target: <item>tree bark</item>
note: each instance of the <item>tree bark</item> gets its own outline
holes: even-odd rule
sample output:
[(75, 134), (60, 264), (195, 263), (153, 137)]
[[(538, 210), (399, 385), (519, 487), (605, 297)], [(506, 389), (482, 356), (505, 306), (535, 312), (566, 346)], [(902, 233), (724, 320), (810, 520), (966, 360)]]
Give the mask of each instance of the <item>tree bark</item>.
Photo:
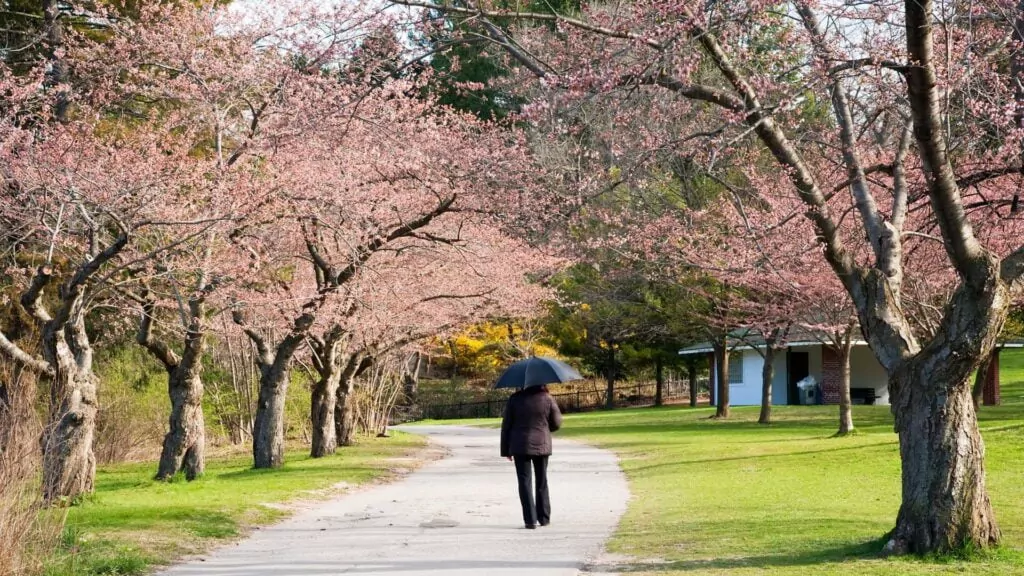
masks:
[(696, 407), (698, 403), (697, 376), (697, 367), (695, 362), (691, 361), (687, 363), (688, 375), (689, 397), (689, 403), (690, 407)]
[(840, 399), (839, 408), (839, 428), (836, 436), (844, 436), (850, 434), (854, 429), (852, 414), (851, 381), (850, 358), (851, 354), (853, 329), (849, 329), (845, 334), (842, 345), (839, 349), (840, 370), (839, 395)]
[(345, 333), (339, 328), (335, 328), (321, 341), (317, 341), (314, 346), (314, 365), (320, 376), (318, 382), (313, 386), (311, 408), (312, 436), (311, 456), (316, 458), (334, 454), (339, 445), (337, 429), (337, 407), (339, 388), (345, 380), (352, 377), (356, 368), (352, 365), (359, 360), (357, 356), (344, 357), (341, 350)]
[(773, 343), (767, 343), (763, 357), (762, 380), (762, 396), (761, 407), (758, 422), (760, 424), (770, 424), (772, 412), (772, 386), (775, 373), (774, 368), (774, 360), (776, 350)]
[(58, 121), (63, 122), (67, 121), (67, 112), (69, 101), (69, 96), (65, 86), (68, 81), (68, 65), (61, 54), (64, 49), (64, 41), (63, 28), (60, 19), (60, 9), (58, 0), (42, 0), (42, 4), (45, 29), (44, 43), (46, 54), (50, 64), (44, 83), (47, 88), (58, 88), (53, 108), (54, 116)]
[(284, 410), (290, 371), (287, 367), (275, 363), (261, 374), (256, 413), (253, 428), (253, 449), (254, 467), (258, 469), (282, 467), (284, 460)]
[(205, 469), (205, 423), (202, 404), (204, 389), (202, 378), (203, 366), (202, 361), (206, 340), (205, 315), (205, 298), (207, 291), (204, 278), (196, 290), (196, 296), (189, 300), (189, 321), (184, 341), (184, 348), (181, 358), (163, 342), (153, 337), (152, 326), (155, 305), (146, 289), (141, 296), (145, 300), (136, 340), (163, 364), (168, 374), (168, 393), (171, 405), (168, 423), (168, 431), (164, 438), (156, 479), (168, 480), (181, 470), (190, 481), (202, 475)]
[(338, 386), (340, 382), (340, 371), (334, 370), (331, 374), (326, 376), (322, 375), (312, 388), (311, 420), (312, 426), (312, 438), (311, 457), (318, 458), (334, 454), (338, 446), (335, 419)]
[(715, 352), (716, 364), (716, 411), (715, 418), (728, 418), (730, 413), (729, 400), (729, 352), (726, 339), (725, 338), (713, 344)]
[(350, 446), (354, 444), (356, 428), (355, 407), (355, 399), (354, 394), (356, 382), (356, 378), (373, 366), (372, 357), (365, 349), (348, 355), (345, 359), (336, 398), (334, 416), (336, 441), (338, 446)]
[(902, 466), (902, 504), (886, 551), (894, 554), (910, 553), (921, 554), (986, 548), (998, 542), (1000, 534), (985, 486), (984, 445), (979, 431), (971, 394), (971, 375), (991, 352), (1005, 321), (1010, 300), (1008, 287), (998, 279), (998, 262), (991, 259), (988, 268), (988, 281), (978, 284), (964, 281), (953, 295), (937, 334), (930, 344), (906, 360), (889, 368), (890, 394), (896, 429), (899, 434)]
[(0, 350), (27, 369), (33, 370), (50, 378), (50, 406), (47, 424), (41, 440), (43, 451), (43, 497), (46, 502), (72, 501), (93, 490), (95, 474), (95, 458), (92, 447), (96, 421), (98, 379), (93, 370), (93, 350), (84, 322), (86, 285), (95, 273), (124, 249), (129, 239), (127, 232), (122, 232), (113, 242), (81, 264), (59, 290), (60, 306), (52, 316), (43, 304), (43, 291), (53, 281), (52, 268), (48, 265), (39, 267), (29, 287), (20, 297), (21, 306), (35, 321), (40, 330), (42, 359), (35, 358), (21, 350), (0, 333)]
[(171, 403), (171, 410), (169, 418), (169, 430), (164, 438), (163, 447), (156, 478), (160, 480), (166, 480), (174, 476), (179, 470), (184, 472), (186, 479), (191, 481), (202, 475), (205, 469), (205, 422), (202, 404), (204, 389), (201, 376), (201, 361), (197, 361), (190, 367), (181, 365), (169, 375), (168, 390)]
[(294, 321), (291, 330), (272, 348), (264, 336), (248, 326), (241, 309), (232, 310), (233, 321), (240, 326), (256, 348), (257, 354), (255, 359), (260, 371), (260, 379), (256, 413), (253, 422), (252, 433), (254, 468), (278, 468), (284, 464), (284, 411), (291, 366), (296, 352), (307, 336), (316, 318), (316, 314), (326, 297), (322, 296), (318, 300), (305, 306), (306, 311)]
[(415, 404), (418, 391), (418, 379), (422, 361), (422, 355), (419, 351), (412, 354), (413, 365), (410, 369), (407, 362), (403, 376), (403, 387), (406, 398), (409, 404)]
[(608, 357), (606, 369), (606, 397), (605, 408), (611, 410), (615, 408), (615, 400), (614, 396), (615, 392), (616, 375), (616, 362), (614, 345), (609, 344)]
[(900, 403), (903, 407), (898, 419), (902, 465), (902, 503), (887, 551), (891, 553), (924, 553), (984, 547), (997, 543), (1000, 535), (985, 486), (984, 449), (970, 395), (969, 379), (965, 377), (953, 378), (953, 373), (934, 374), (915, 361), (912, 366), (896, 375), (892, 383), (903, 391)]
[(664, 375), (664, 364), (660, 356), (655, 358), (656, 378), (656, 383), (655, 406), (659, 407), (663, 405)]
[(338, 389), (335, 413), (336, 438), (339, 446), (350, 446), (354, 444), (355, 432), (356, 424), (355, 419), (354, 378), (348, 378)]
[(43, 336), (43, 355), (55, 369), (50, 388), (50, 412), (43, 438), (43, 497), (48, 502), (72, 501), (94, 490), (95, 460), (93, 449), (97, 409), (97, 378), (92, 369), (92, 350), (85, 333), (80, 299), (73, 307), (74, 320), (65, 325), (59, 322), (48, 323)]

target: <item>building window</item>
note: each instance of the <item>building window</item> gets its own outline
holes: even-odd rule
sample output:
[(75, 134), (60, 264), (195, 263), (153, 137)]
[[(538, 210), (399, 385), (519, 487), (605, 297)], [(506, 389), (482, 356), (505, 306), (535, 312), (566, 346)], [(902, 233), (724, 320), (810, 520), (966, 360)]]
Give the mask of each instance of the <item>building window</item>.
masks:
[(745, 353), (741, 352), (736, 352), (729, 355), (728, 380), (730, 384), (743, 384), (743, 370)]

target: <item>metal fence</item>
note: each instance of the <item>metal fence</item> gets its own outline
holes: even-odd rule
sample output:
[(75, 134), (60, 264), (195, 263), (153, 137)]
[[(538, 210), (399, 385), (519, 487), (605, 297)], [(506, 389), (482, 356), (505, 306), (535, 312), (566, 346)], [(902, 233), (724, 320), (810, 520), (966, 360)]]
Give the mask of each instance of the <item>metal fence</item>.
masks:
[[(487, 400), (428, 405), (421, 405), (423, 419), (434, 419), (438, 420), (476, 418), (493, 418), (501, 416), (505, 405), (505, 398), (491, 399)], [(591, 386), (578, 388), (569, 392), (556, 392), (551, 394), (563, 413), (582, 412), (605, 408), (607, 395), (606, 389)], [(654, 406), (656, 394), (656, 384), (652, 382), (616, 386), (614, 404), (615, 408)], [(663, 389), (663, 403), (675, 403), (682, 399), (688, 399), (689, 393), (688, 384), (683, 381), (667, 381)], [(698, 383), (698, 391), (707, 386), (707, 379), (701, 379)]]

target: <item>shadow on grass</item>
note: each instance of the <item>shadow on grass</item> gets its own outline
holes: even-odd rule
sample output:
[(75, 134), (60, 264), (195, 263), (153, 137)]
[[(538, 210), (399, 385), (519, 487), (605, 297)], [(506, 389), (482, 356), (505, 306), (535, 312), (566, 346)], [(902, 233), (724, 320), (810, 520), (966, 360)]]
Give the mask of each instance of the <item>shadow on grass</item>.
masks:
[(747, 568), (776, 568), (810, 566), (844, 562), (854, 560), (869, 560), (878, 559), (884, 544), (884, 538), (878, 538), (871, 541), (787, 555), (786, 554), (686, 560), (662, 562), (617, 562), (592, 564), (585, 567), (582, 573), (593, 572), (626, 573), (649, 572), (682, 572)]
[[(331, 477), (337, 475), (338, 469), (326, 466), (303, 466), (301, 462), (279, 468), (269, 469), (263, 469), (249, 468), (216, 474), (217, 478), (223, 480), (251, 480), (265, 478), (269, 476), (287, 477), (297, 475)], [(340, 458), (338, 468), (343, 466), (346, 473), (359, 476), (371, 474), (377, 470), (369, 466), (351, 466), (343, 465)]]
[(103, 530), (131, 530), (148, 529), (156, 525), (174, 526), (176, 530), (182, 530), (200, 537), (224, 538), (237, 534), (238, 528), (236, 521), (228, 514), (216, 510), (197, 508), (189, 505), (173, 506), (155, 504), (151, 506), (139, 506), (110, 508), (100, 511), (95, 511), (85, 520), (78, 520), (75, 525), (80, 529)]
[(679, 460), (658, 464), (628, 468), (632, 472), (655, 469), (671, 466), (679, 466), (695, 464), (706, 464), (754, 460), (775, 459), (787, 457), (809, 456), (818, 454), (855, 451), (894, 446), (898, 442), (894, 441), (844, 447), (831, 447), (819, 450), (811, 450), (788, 452), (782, 452), (731, 457), (720, 457), (701, 459)]

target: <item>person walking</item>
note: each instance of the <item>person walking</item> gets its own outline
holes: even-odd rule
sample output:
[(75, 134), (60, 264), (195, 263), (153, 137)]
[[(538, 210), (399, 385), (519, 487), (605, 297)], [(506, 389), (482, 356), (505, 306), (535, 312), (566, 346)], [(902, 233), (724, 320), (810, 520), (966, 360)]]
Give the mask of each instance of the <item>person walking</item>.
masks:
[[(525, 528), (532, 529), (549, 524), (551, 512), (547, 474), (548, 459), (552, 452), (551, 433), (558, 430), (562, 423), (562, 416), (556, 402), (545, 386), (533, 386), (514, 393), (508, 400), (503, 415), (500, 446), (501, 456), (514, 461)], [(535, 477), (536, 489), (534, 493), (531, 475)]]

